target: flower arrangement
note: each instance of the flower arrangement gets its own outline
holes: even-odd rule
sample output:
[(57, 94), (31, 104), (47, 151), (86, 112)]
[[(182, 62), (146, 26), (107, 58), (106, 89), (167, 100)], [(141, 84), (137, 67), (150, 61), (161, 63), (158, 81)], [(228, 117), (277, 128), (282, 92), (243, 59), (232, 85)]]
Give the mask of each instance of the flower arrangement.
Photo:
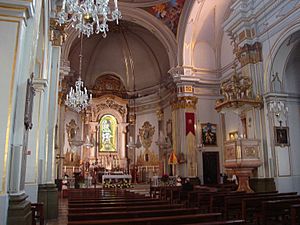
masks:
[(124, 179), (120, 182), (116, 183), (112, 183), (112, 181), (110, 180), (105, 180), (103, 186), (103, 188), (121, 188), (119, 189), (131, 188), (134, 186), (125, 179)]

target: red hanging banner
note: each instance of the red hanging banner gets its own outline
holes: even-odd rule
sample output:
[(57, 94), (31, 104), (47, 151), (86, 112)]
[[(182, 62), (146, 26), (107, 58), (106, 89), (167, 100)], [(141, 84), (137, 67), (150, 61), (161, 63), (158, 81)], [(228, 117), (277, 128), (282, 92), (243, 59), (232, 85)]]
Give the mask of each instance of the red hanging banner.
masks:
[(193, 113), (185, 113), (186, 121), (186, 134), (187, 136), (190, 131), (194, 136), (195, 134), (195, 114)]

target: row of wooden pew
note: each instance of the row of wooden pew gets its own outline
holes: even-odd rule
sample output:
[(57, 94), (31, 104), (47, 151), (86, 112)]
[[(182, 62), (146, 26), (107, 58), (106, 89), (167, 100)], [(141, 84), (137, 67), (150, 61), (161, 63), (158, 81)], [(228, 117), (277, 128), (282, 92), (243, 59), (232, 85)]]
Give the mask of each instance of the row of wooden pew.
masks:
[(234, 225), (243, 224), (244, 220), (223, 220), (223, 216), (222, 213), (201, 213), (198, 207), (185, 207), (184, 204), (171, 204), (169, 200), (164, 200), (147, 197), (127, 191), (119, 190), (86, 189), (85, 189), (83, 190), (78, 190), (70, 191), (68, 202), (68, 225), (83, 225), (94, 224), (101, 225), (105, 224), (116, 225), (162, 225), (179, 224), (194, 225), (199, 224), (206, 225), (229, 224)]
[(163, 190), (155, 190), (155, 197), (162, 199), (166, 199), (174, 203), (181, 204), (185, 204), (186, 207), (197, 207), (201, 212), (214, 213), (222, 213), (224, 220), (240, 219), (244, 220), (246, 224), (280, 225), (285, 224), (300, 225), (300, 212), (299, 207), (300, 201), (300, 197), (296, 192), (284, 193), (278, 193), (277, 191), (260, 193), (249, 193), (229, 191), (223, 192), (211, 192), (202, 188), (199, 190), (195, 190), (185, 193), (177, 187), (168, 187)]

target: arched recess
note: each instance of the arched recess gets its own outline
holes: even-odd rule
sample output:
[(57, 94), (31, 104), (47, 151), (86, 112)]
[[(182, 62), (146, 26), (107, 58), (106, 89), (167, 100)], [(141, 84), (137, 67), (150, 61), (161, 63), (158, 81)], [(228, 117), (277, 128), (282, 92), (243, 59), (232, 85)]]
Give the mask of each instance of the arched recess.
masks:
[[(222, 25), (225, 19), (225, 16), (232, 1), (204, 0), (202, 1), (194, 1), (188, 4), (187, 7), (188, 18), (183, 21), (180, 25), (180, 35), (178, 39), (178, 57), (179, 65), (183, 65), (185, 67), (190, 67), (196, 69), (207, 69), (211, 70), (218, 69), (221, 65), (220, 59), (223, 36), (224, 33)], [(199, 54), (206, 58), (207, 52), (210, 56), (204, 61), (199, 58)]]
[(272, 92), (271, 83), (273, 76), (274, 72), (277, 72), (280, 77), (281, 81), (282, 80), (288, 59), (289, 55), (293, 48), (292, 44), (288, 48), (284, 47), (283, 48), (285, 41), (286, 43), (291, 36), (291, 35), (296, 34), (295, 33), (300, 31), (300, 25), (299, 20), (294, 22), (291, 26), (284, 30), (279, 34), (277, 39), (274, 40), (270, 39), (270, 50), (265, 54), (269, 54), (265, 57), (264, 57), (266, 62), (265, 66), (264, 77), (264, 85), (265, 93)]
[(194, 8), (195, 10), (194, 4), (196, 4), (196, 1), (186, 1), (182, 12), (182, 15), (179, 22), (177, 35), (178, 35), (177, 39), (178, 43), (178, 55), (177, 59), (178, 61), (178, 65), (181, 66), (183, 65), (183, 53), (184, 47), (185, 35), (187, 31), (187, 27), (190, 21), (191, 23), (192, 21), (191, 17), (192, 11)]
[[(277, 101), (281, 102), (288, 108), (288, 112), (285, 114), (280, 114), (278, 118), (274, 115), (269, 113), (265, 114), (267, 118), (266, 120), (269, 125), (269, 129), (267, 129), (267, 138), (270, 154), (274, 160), (272, 161), (273, 165), (271, 168), (274, 168), (272, 172), (277, 179), (277, 189), (280, 191), (286, 191), (286, 182), (291, 182), (294, 188), (293, 191), (299, 191), (300, 179), (295, 175), (295, 171), (299, 171), (300, 165), (298, 158), (300, 157), (300, 152), (298, 147), (300, 143), (299, 137), (300, 127), (299, 119), (300, 101), (300, 88), (299, 90), (300, 81), (298, 72), (300, 68), (299, 64), (300, 54), (300, 25), (298, 19), (298, 24), (295, 22), (277, 35), (271, 37), (266, 45), (271, 47), (265, 50), (265, 61), (266, 59), (264, 78), (265, 97), (266, 103)], [(282, 127), (287, 130), (287, 143), (280, 145), (276, 144), (276, 136), (277, 132), (273, 131), (277, 127)], [(266, 104), (264, 109), (268, 111), (270, 105)]]
[[(99, 129), (100, 121), (103, 116), (110, 115), (116, 119), (117, 123), (117, 140), (118, 146), (116, 151), (119, 155), (120, 159), (120, 165), (122, 168), (126, 168), (127, 164), (126, 156), (125, 152), (125, 148), (126, 142), (125, 144), (126, 132), (126, 128), (128, 124), (127, 121), (127, 101), (119, 97), (111, 95), (103, 95), (102, 97), (96, 98), (92, 100), (91, 105), (90, 111), (91, 117), (89, 123), (90, 127), (96, 127), (94, 133), (95, 131), (94, 137), (99, 138), (98, 133)], [(96, 143), (100, 143), (98, 139)], [(99, 154), (99, 148), (98, 151)]]
[[(169, 29), (159, 20), (144, 10), (139, 8), (134, 8), (120, 5), (120, 10), (122, 13), (122, 20), (130, 21), (139, 25), (145, 28), (154, 34), (163, 45), (167, 51), (169, 60), (170, 67), (173, 67), (177, 65), (177, 45), (175, 37), (171, 30)], [(62, 53), (61, 58), (66, 61), (67, 61), (73, 41), (78, 37), (78, 32), (73, 28), (70, 25), (66, 30), (68, 37), (62, 48)]]

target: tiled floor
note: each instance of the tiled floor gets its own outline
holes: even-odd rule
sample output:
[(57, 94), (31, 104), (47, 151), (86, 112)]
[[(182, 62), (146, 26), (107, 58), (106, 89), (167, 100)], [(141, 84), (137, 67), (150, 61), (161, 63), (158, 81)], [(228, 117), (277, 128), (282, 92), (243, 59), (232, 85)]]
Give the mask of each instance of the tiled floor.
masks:
[(67, 225), (67, 221), (68, 221), (67, 217), (68, 211), (68, 200), (65, 198), (61, 198), (59, 199), (58, 212), (58, 219), (48, 221), (46, 224), (49, 225)]
[[(58, 212), (58, 219), (47, 221), (46, 225), (67, 225), (68, 219), (67, 220), (68, 208), (68, 200), (65, 198), (60, 197), (59, 199)], [(145, 196), (149, 195), (150, 186), (147, 184), (148, 185), (143, 185), (137, 184), (139, 185), (135, 185), (133, 189), (131, 189), (131, 191), (142, 194), (147, 195)]]

